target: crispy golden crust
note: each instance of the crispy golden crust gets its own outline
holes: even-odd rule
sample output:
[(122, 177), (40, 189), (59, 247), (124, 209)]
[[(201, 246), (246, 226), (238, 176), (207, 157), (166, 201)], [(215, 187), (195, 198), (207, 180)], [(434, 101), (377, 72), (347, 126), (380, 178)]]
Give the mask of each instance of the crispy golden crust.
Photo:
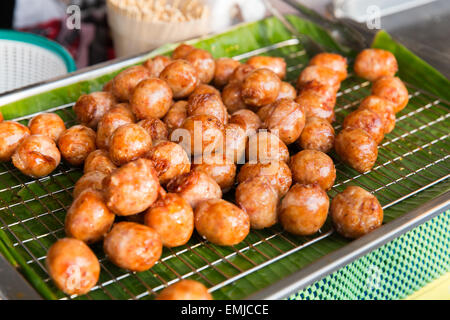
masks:
[(354, 66), (354, 70), (357, 75), (370, 81), (374, 81), (383, 76), (388, 76), (393, 77), (398, 70), (397, 62), (395, 56), (391, 52), (380, 49), (365, 49), (358, 54), (356, 58)]
[(32, 135), (25, 138), (15, 151), (12, 157), (13, 165), (20, 170), (24, 174), (36, 178), (46, 176), (53, 172), (60, 162), (61, 156), (59, 151), (54, 141), (49, 137), (42, 135)]
[(230, 83), (223, 88), (222, 95), (221, 95), (223, 102), (227, 108), (227, 109), (229, 113), (233, 113), (239, 110), (246, 109), (246, 105), (242, 99), (241, 94), (241, 84), (239, 83)]
[(126, 124), (115, 130), (110, 139), (109, 154), (112, 161), (119, 166), (142, 157), (149, 151), (152, 146), (152, 139), (146, 130), (142, 127), (136, 124)]
[(171, 89), (164, 80), (153, 78), (141, 81), (134, 90), (130, 99), (130, 105), (133, 112), (138, 119), (144, 119), (152, 117), (157, 118), (163, 118), (171, 106), (173, 97)]
[(247, 64), (241, 64), (236, 68), (232, 74), (229, 79), (229, 84), (232, 83), (242, 84), (249, 74), (251, 73), (256, 69), (252, 66)]
[(92, 189), (102, 191), (103, 189), (103, 180), (109, 175), (105, 173), (100, 171), (91, 171), (86, 173), (75, 183), (75, 184), (73, 192), (73, 198), (75, 199), (84, 191), (88, 189)]
[(222, 199), (222, 192), (220, 187), (215, 180), (203, 172), (195, 171), (191, 171), (175, 178), (170, 181), (167, 186), (167, 192), (177, 193), (187, 201), (194, 209), (200, 203), (205, 200), (212, 199)]
[(161, 291), (161, 293), (157, 296), (156, 300), (213, 300), (212, 296), (204, 285), (196, 281), (184, 279), (177, 282), (173, 284)]
[(199, 84), (192, 93), (189, 97), (189, 99), (192, 99), (194, 96), (204, 94), (215, 94), (219, 96), (221, 95), (220, 91), (214, 87), (210, 85), (204, 84)]
[(256, 229), (261, 229), (273, 226), (277, 221), (277, 213), (279, 198), (278, 193), (278, 189), (273, 185), (268, 177), (259, 175), (248, 179), (239, 184), (235, 194), (236, 202), (241, 209), (249, 216), (251, 228)]
[(194, 159), (192, 167), (192, 171), (202, 172), (208, 175), (216, 181), (221, 188), (223, 193), (229, 191), (233, 186), (235, 181), (236, 173), (236, 166), (233, 161), (228, 159), (225, 155), (221, 154), (212, 154), (210, 155), (198, 157)]
[(110, 138), (115, 130), (121, 126), (135, 122), (135, 118), (129, 107), (129, 103), (123, 103), (117, 105), (104, 115), (98, 124), (97, 130), (96, 143), (97, 147), (101, 149), (108, 149), (109, 147)]
[(249, 162), (268, 162), (276, 160), (277, 161), (289, 161), (289, 152), (286, 146), (278, 137), (271, 133), (266, 131), (261, 131), (249, 137), (246, 149), (246, 157)]
[(77, 117), (78, 122), (88, 127), (95, 129), (97, 128), (98, 123), (103, 116), (105, 114), (116, 104), (116, 100), (112, 93), (108, 92), (94, 92), (89, 94), (81, 96), (74, 105), (73, 109)]
[(324, 224), (328, 215), (329, 203), (329, 199), (325, 191), (317, 185), (309, 185), (295, 184), (286, 195), (281, 202), (279, 214), (279, 220), (285, 230), (296, 235), (305, 236), (315, 234)]
[(305, 126), (299, 139), (297, 140), (297, 144), (303, 149), (307, 149), (320, 151), (326, 153), (327, 153), (334, 148), (335, 133), (334, 129), (329, 122), (321, 118), (311, 117), (306, 120)]
[(397, 113), (404, 109), (408, 103), (409, 99), (408, 91), (404, 84), (398, 77), (393, 77), (385, 76), (376, 80), (372, 85), (372, 95), (378, 96), (387, 100), (393, 104), (394, 108), (394, 112)]
[(113, 80), (112, 91), (115, 97), (120, 101), (129, 101), (136, 86), (143, 80), (151, 78), (151, 74), (149, 70), (143, 66), (134, 66), (124, 70), (117, 75)]
[(84, 172), (85, 174), (92, 171), (99, 171), (104, 173), (109, 174), (117, 168), (115, 164), (111, 160), (108, 152), (104, 150), (99, 149), (90, 153), (86, 159), (84, 165)]
[(17, 122), (9, 121), (5, 121), (0, 123), (0, 162), (5, 162), (10, 160), (13, 154), (16, 149), (25, 138), (30, 135), (30, 130), (25, 126)]
[(108, 208), (105, 203), (101, 192), (93, 189), (87, 189), (82, 192), (74, 201), (68, 211), (65, 220), (65, 231), (67, 236), (78, 239), (87, 243), (94, 243), (102, 240), (113, 224), (115, 216)]
[(105, 238), (103, 246), (105, 252), (109, 259), (116, 265), (127, 270), (139, 272), (150, 269), (160, 257), (162, 253), (162, 243), (159, 234), (153, 229), (147, 226), (131, 222), (121, 222), (114, 225), (111, 231)]
[(284, 59), (280, 57), (260, 56), (254, 56), (249, 59), (246, 63), (252, 66), (256, 69), (265, 68), (269, 69), (275, 73), (276, 74), (277, 74), (280, 79), (284, 79), (286, 74), (286, 63)]
[(377, 159), (378, 153), (377, 145), (374, 139), (362, 129), (356, 128), (358, 129), (344, 129), (336, 136), (335, 143), (335, 148), (336, 152), (343, 161), (359, 172), (362, 173), (366, 172), (372, 169)]
[(367, 109), (377, 114), (381, 119), (383, 123), (384, 129), (384, 133), (389, 133), (395, 128), (396, 120), (394, 109), (394, 106), (389, 101), (374, 95), (370, 95), (362, 100), (358, 108), (359, 109)]
[(292, 176), (294, 181), (301, 184), (317, 184), (325, 190), (329, 190), (333, 186), (336, 176), (336, 170), (333, 161), (329, 156), (322, 152), (314, 150), (304, 150), (291, 157), (289, 165), (292, 172)]
[(283, 142), (288, 145), (296, 141), (300, 136), (303, 130), (305, 123), (305, 115), (301, 106), (293, 100), (287, 98), (283, 98), (275, 102), (264, 122), (264, 127), (268, 129), (273, 133), (278, 135)]
[(181, 127), (183, 123), (187, 117), (187, 106), (188, 102), (186, 101), (179, 101), (174, 104), (173, 104), (164, 118), (164, 122), (167, 126), (168, 129), (170, 133), (174, 130)]
[(254, 107), (261, 107), (268, 104), (275, 102), (278, 96), (280, 89), (281, 85), (281, 81), (279, 77), (272, 71), (268, 69), (258, 69), (250, 73), (243, 83), (242, 82), (241, 96), (244, 102), (248, 105)]
[(176, 247), (186, 244), (190, 239), (194, 229), (194, 213), (189, 203), (177, 194), (169, 193), (153, 204), (152, 207), (147, 210), (144, 219), (144, 223), (156, 231), (160, 235), (163, 246), (168, 247)]
[(191, 52), (196, 49), (193, 46), (185, 44), (181, 44), (176, 48), (175, 48), (172, 54), (172, 58), (175, 59), (182, 59), (184, 58)]
[(242, 109), (237, 111), (233, 113), (230, 119), (230, 123), (239, 125), (245, 132), (247, 136), (251, 135), (257, 132), (258, 129), (262, 127), (262, 123), (260, 119), (257, 114), (256, 114), (250, 110), (246, 109)]
[(277, 100), (284, 98), (295, 99), (297, 96), (297, 92), (295, 88), (290, 83), (286, 82), (282, 81), (284, 82), (281, 82), (280, 90), (278, 95)]
[(100, 265), (98, 259), (88, 246), (83, 242), (79, 240), (70, 238), (65, 238), (59, 240), (51, 246), (47, 254), (46, 263), (49, 274), (58, 288), (70, 295), (75, 294), (81, 295), (86, 293), (97, 283), (100, 272)]
[(338, 91), (340, 84), (339, 75), (334, 70), (324, 66), (316, 65), (310, 65), (303, 70), (299, 76), (297, 83), (297, 89), (300, 90), (306, 87), (316, 85), (323, 85), (332, 88), (336, 91)]
[(161, 73), (160, 78), (163, 80), (165, 80), (173, 92), (173, 97), (176, 99), (180, 99), (188, 97), (194, 90), (200, 82), (197, 71), (189, 62), (182, 60), (175, 60), (164, 69)]
[(215, 61), (212, 55), (208, 51), (200, 49), (195, 49), (188, 53), (184, 58), (186, 60), (196, 69), (198, 77), (201, 83), (209, 84), (213, 80), (215, 71)]
[(149, 59), (143, 63), (143, 66), (147, 68), (150, 71), (151, 77), (155, 78), (159, 78), (160, 74), (165, 67), (172, 62), (171, 58), (164, 56), (158, 55), (153, 58)]
[(142, 158), (129, 163), (116, 170), (103, 181), (106, 203), (109, 209), (119, 216), (127, 216), (137, 214), (149, 208), (157, 199), (161, 187), (155, 170), (152, 161)]
[(263, 176), (267, 178), (267, 180), (278, 192), (279, 197), (284, 196), (288, 191), (292, 183), (292, 174), (290, 169), (288, 165), (283, 161), (273, 161), (265, 164), (259, 163), (252, 164), (248, 163), (242, 166), (237, 177), (237, 181), (239, 184), (244, 182), (254, 177)]
[(368, 109), (359, 109), (352, 112), (346, 116), (343, 122), (342, 126), (344, 129), (349, 128), (359, 128), (363, 130), (371, 136), (375, 141), (378, 144), (383, 140), (384, 136), (384, 126), (382, 121), (378, 114)]
[(308, 89), (306, 90), (302, 90), (298, 96), (295, 100), (303, 109), (305, 113), (306, 119), (312, 117), (316, 117), (321, 118), (331, 123), (335, 120), (335, 113), (334, 108), (335, 102), (335, 98), (329, 97), (322, 95), (315, 89)]
[(202, 202), (195, 208), (195, 227), (197, 231), (202, 237), (215, 244), (223, 246), (230, 246), (238, 244), (246, 238), (250, 230), (250, 220), (248, 215), (238, 207), (222, 199), (210, 199)]
[(331, 216), (333, 224), (338, 232), (345, 237), (350, 238), (357, 238), (362, 236), (381, 226), (383, 219), (383, 210), (376, 197), (358, 186), (349, 186), (341, 193), (334, 197), (331, 203)]
[(187, 112), (188, 116), (201, 115), (208, 115), (213, 116), (220, 120), (224, 124), (228, 124), (228, 114), (227, 109), (223, 103), (220, 95), (213, 93), (206, 93), (202, 94), (198, 94), (194, 95), (189, 98), (187, 108)]
[(229, 58), (218, 58), (220, 59), (216, 59), (216, 65), (214, 77), (214, 85), (219, 88), (222, 88), (228, 84), (230, 78), (236, 69), (240, 64), (240, 62), (236, 60)]
[(321, 53), (316, 55), (310, 60), (309, 65), (311, 66), (316, 65), (326, 67), (331, 69), (335, 71), (338, 75), (340, 81), (346, 80), (347, 74), (347, 67), (348, 67), (346, 58), (338, 54), (332, 53)]
[(160, 141), (164, 141), (168, 140), (168, 136), (169, 134), (167, 126), (164, 122), (157, 118), (147, 118), (143, 120), (137, 123), (137, 124), (145, 129), (150, 136), (152, 140), (153, 144), (154, 144)]
[(53, 113), (42, 113), (32, 118), (29, 123), (28, 126), (32, 135), (40, 134), (45, 135), (56, 141), (58, 140), (60, 136), (66, 129), (65, 125), (63, 121), (57, 114)]
[(147, 158), (153, 162), (161, 184), (165, 185), (172, 179), (178, 176), (189, 172), (191, 166), (189, 158), (187, 154), (180, 145), (172, 142), (166, 141), (161, 141), (152, 148), (148, 153)]
[(96, 134), (94, 130), (85, 126), (81, 125), (75, 125), (62, 133), (58, 141), (58, 147), (64, 160), (70, 164), (76, 166), (81, 166), (84, 162), (88, 155), (96, 149)]

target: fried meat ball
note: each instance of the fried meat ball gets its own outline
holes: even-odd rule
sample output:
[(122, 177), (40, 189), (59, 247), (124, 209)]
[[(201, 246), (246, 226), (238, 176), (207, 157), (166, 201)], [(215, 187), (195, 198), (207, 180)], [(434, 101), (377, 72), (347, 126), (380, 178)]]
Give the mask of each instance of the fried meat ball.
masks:
[(181, 44), (176, 48), (175, 48), (172, 54), (172, 58), (175, 59), (181, 59), (185, 58), (188, 54), (194, 50), (195, 50), (195, 47), (185, 44)]
[(396, 119), (393, 105), (388, 101), (384, 99), (374, 95), (370, 95), (362, 100), (358, 108), (361, 110), (366, 109), (371, 111), (377, 114), (381, 119), (383, 123), (384, 133), (390, 133), (395, 127)]
[(384, 126), (382, 121), (378, 114), (367, 109), (359, 109), (352, 112), (346, 116), (343, 122), (342, 126), (344, 129), (349, 128), (359, 128), (363, 130), (371, 136), (375, 141), (378, 144), (383, 140), (384, 136)]
[(92, 93), (83, 95), (79, 97), (73, 108), (77, 118), (77, 121), (82, 124), (93, 129), (96, 129), (99, 122), (104, 115), (116, 104), (116, 100), (112, 93), (106, 92), (94, 92)]
[(286, 146), (277, 136), (266, 131), (259, 131), (259, 132), (249, 137), (246, 149), (246, 157), (249, 162), (268, 162), (276, 160), (277, 161), (289, 161), (289, 152)]
[(385, 76), (376, 80), (372, 85), (372, 95), (380, 97), (387, 100), (393, 104), (394, 108), (394, 112), (397, 113), (404, 109), (408, 103), (409, 99), (408, 91), (404, 84), (398, 77), (393, 77)]
[(88, 293), (92, 287), (96, 284), (99, 278), (100, 270), (100, 265), (98, 259), (88, 246), (83, 242), (79, 240), (71, 238), (65, 238), (59, 240), (51, 246), (47, 254), (46, 263), (47, 269), (56, 286), (64, 292), (69, 295), (75, 294), (80, 295)]
[(224, 148), (225, 148), (224, 152), (226, 156), (229, 161), (239, 164), (245, 163), (245, 150), (246, 146), (247, 138), (246, 134), (243, 128), (237, 124), (230, 123), (225, 126), (225, 141)]
[(195, 209), (195, 228), (200, 235), (205, 239), (217, 245), (226, 246), (232, 246), (238, 244), (244, 240), (250, 231), (250, 220), (248, 215), (238, 207), (231, 203), (221, 199), (212, 199), (201, 202)]
[(163, 246), (171, 248), (183, 245), (187, 243), (191, 237), (194, 229), (194, 213), (189, 203), (180, 196), (172, 193), (169, 193), (153, 204), (146, 212), (144, 219), (145, 225), (149, 226), (160, 235)]
[(230, 160), (223, 154), (217, 154), (215, 153), (207, 156), (205, 155), (194, 159), (192, 167), (192, 171), (202, 172), (208, 175), (216, 181), (221, 188), (223, 193), (225, 193), (230, 190), (233, 186), (235, 181), (236, 173), (237, 168), (234, 162)]
[(292, 174), (290, 169), (288, 165), (283, 161), (273, 161), (265, 164), (259, 163), (247, 163), (242, 166), (237, 177), (237, 181), (239, 184), (244, 182), (249, 179), (259, 176), (263, 176), (267, 178), (268, 182), (278, 191), (278, 196), (281, 197), (285, 195), (288, 191), (291, 186), (292, 182)]
[(100, 171), (90, 171), (86, 173), (85, 173), (75, 184), (73, 192), (73, 198), (75, 199), (84, 191), (88, 189), (92, 189), (100, 191), (104, 190), (103, 189), (103, 181), (108, 175), (107, 173)]
[(112, 93), (112, 90), (113, 80), (111, 80), (106, 83), (104, 85), (102, 89), (102, 91)]
[(63, 132), (58, 140), (58, 146), (62, 156), (65, 161), (74, 166), (79, 166), (83, 164), (88, 155), (96, 149), (96, 135), (95, 131), (90, 128), (83, 125), (76, 125), (68, 129)]
[(306, 118), (315, 117), (321, 118), (331, 123), (335, 120), (335, 113), (334, 109), (335, 99), (333, 100), (327, 99), (326, 96), (321, 95), (317, 92), (312, 89), (310, 90), (302, 90), (298, 96), (295, 100), (304, 110)]
[(266, 176), (256, 176), (246, 180), (237, 186), (235, 196), (237, 205), (249, 216), (251, 228), (256, 229), (262, 229), (270, 227), (277, 223), (277, 213), (279, 198), (278, 191), (269, 180)]
[(349, 186), (341, 193), (334, 197), (331, 203), (330, 212), (333, 224), (338, 233), (348, 238), (358, 238), (368, 233), (381, 226), (383, 219), (383, 210), (379, 202), (375, 196), (360, 187), (354, 186)]
[(271, 104), (264, 106), (258, 109), (257, 114), (258, 116), (262, 122), (263, 123), (264, 123), (266, 119), (267, 119), (271, 112), (274, 106), (274, 104)]
[(243, 100), (242, 101), (241, 92), (241, 83), (233, 82), (235, 83), (230, 83), (223, 89), (221, 97), (229, 113), (233, 113), (239, 110), (246, 109), (247, 107)]
[(220, 91), (218, 90), (214, 87), (210, 85), (204, 84), (199, 84), (191, 94), (189, 97), (190, 100), (191, 98), (192, 100), (193, 96), (204, 94), (215, 94), (219, 96), (221, 95)]
[(151, 160), (141, 158), (135, 161), (129, 163), (116, 170), (103, 181), (106, 203), (109, 209), (118, 215), (123, 216), (127, 216), (137, 214), (147, 209), (156, 201), (161, 188), (154, 165)]
[(336, 170), (333, 161), (329, 156), (322, 152), (314, 150), (304, 150), (291, 157), (289, 165), (292, 172), (292, 176), (294, 181), (301, 184), (317, 184), (322, 188), (327, 191), (333, 186), (336, 176)]
[(74, 201), (68, 211), (65, 220), (65, 231), (67, 236), (73, 238), (83, 241), (89, 244), (101, 241), (108, 232), (113, 224), (115, 217), (115, 215), (109, 210), (104, 201), (102, 192), (92, 189), (87, 189), (82, 192)]
[(216, 59), (215, 64), (216, 65), (214, 77), (214, 85), (219, 88), (221, 88), (225, 87), (228, 83), (231, 76), (236, 69), (240, 64), (240, 62), (231, 58), (218, 58), (220, 59)]
[(224, 126), (220, 120), (213, 116), (205, 115), (196, 115), (187, 118), (182, 125), (183, 132), (182, 133), (181, 139), (177, 139), (178, 135), (177, 131), (172, 132), (171, 140), (179, 142), (188, 154), (196, 156), (208, 152), (213, 152), (223, 148), (224, 132)]
[(272, 71), (268, 69), (258, 69), (249, 74), (242, 84), (241, 96), (244, 102), (248, 105), (254, 107), (261, 107), (268, 104), (275, 102), (278, 96), (280, 89), (281, 85), (281, 81), (279, 77)]
[(305, 115), (301, 106), (293, 100), (286, 98), (275, 101), (274, 105), (264, 122), (264, 126), (273, 133), (277, 134), (282, 141), (287, 145), (296, 141), (300, 136), (303, 130), (305, 123)]
[(277, 100), (284, 98), (295, 99), (297, 96), (297, 92), (296, 90), (290, 83), (286, 82), (282, 81), (284, 82), (281, 82), (280, 90), (278, 95)]
[(54, 141), (49, 137), (42, 135), (32, 135), (25, 138), (17, 148), (12, 156), (13, 165), (26, 175), (35, 178), (46, 176), (53, 172), (60, 162), (61, 156), (59, 151)]
[(168, 57), (160, 55), (158, 55), (153, 58), (149, 59), (148, 60), (144, 62), (143, 66), (147, 68), (150, 72), (152, 78), (158, 78), (163, 69), (173, 61)]
[(159, 294), (156, 298), (156, 300), (213, 300), (213, 299), (207, 288), (204, 285), (197, 281), (185, 279), (183, 279), (169, 286), (163, 290)]
[(110, 157), (114, 164), (119, 166), (142, 157), (149, 151), (152, 146), (152, 139), (146, 130), (138, 124), (126, 124), (115, 130), (110, 139), (110, 144), (109, 151)]
[(269, 69), (279, 76), (280, 79), (284, 79), (286, 75), (286, 63), (284, 59), (280, 57), (260, 56), (255, 56), (248, 59), (247, 64), (252, 66), (256, 69), (265, 68)]
[(307, 149), (320, 151), (326, 153), (327, 153), (334, 148), (335, 133), (334, 129), (329, 122), (321, 118), (311, 117), (306, 120), (305, 126), (299, 139), (297, 140), (297, 144), (303, 149)]
[(398, 70), (398, 67), (396, 59), (394, 55), (390, 52), (385, 50), (379, 49), (365, 49), (358, 54), (355, 61), (354, 66), (354, 70), (357, 75), (370, 81), (374, 81), (383, 76), (388, 76), (393, 77)]
[(209, 93), (203, 94), (198, 94), (189, 98), (187, 108), (187, 112), (188, 116), (202, 115), (206, 115), (213, 116), (220, 120), (224, 124), (228, 124), (228, 114), (227, 109), (223, 103), (220, 95)]
[(131, 109), (138, 119), (140, 120), (152, 117), (157, 118), (163, 118), (171, 106), (173, 97), (171, 88), (167, 84), (165, 81), (155, 78), (151, 78), (142, 81), (136, 86), (130, 98), (130, 105)]
[(338, 75), (340, 81), (346, 80), (347, 74), (347, 67), (348, 67), (346, 58), (338, 54), (332, 53), (321, 53), (316, 55), (310, 60), (309, 65), (312, 66), (316, 65), (326, 67), (331, 69), (335, 71)]
[(235, 70), (232, 74), (229, 79), (229, 83), (233, 83), (242, 84), (249, 74), (253, 72), (256, 69), (252, 66), (247, 64), (240, 64)]
[(109, 174), (117, 168), (115, 164), (111, 160), (107, 151), (99, 149), (90, 153), (86, 159), (84, 165), (84, 172), (85, 174), (92, 171), (100, 171), (106, 174)]
[(161, 72), (160, 79), (165, 80), (173, 92), (173, 97), (176, 99), (180, 99), (188, 97), (192, 93), (199, 83), (199, 80), (196, 69), (188, 62), (183, 60), (176, 60), (169, 65)]
[(142, 81), (151, 78), (151, 73), (148, 69), (143, 66), (139, 65), (130, 67), (120, 72), (113, 80), (112, 91), (115, 97), (120, 101), (129, 101), (136, 86)]
[(104, 115), (98, 124), (97, 131), (96, 144), (98, 148), (103, 149), (108, 149), (109, 147), (110, 139), (114, 131), (118, 128), (122, 126), (127, 124), (134, 123), (135, 119), (134, 115), (131, 111), (127, 103), (122, 103), (117, 105)]
[(180, 128), (187, 117), (187, 107), (188, 103), (187, 101), (183, 101), (181, 100), (172, 105), (163, 120), (167, 127), (170, 133), (174, 131), (175, 129)]
[(362, 173), (369, 171), (374, 165), (377, 159), (378, 153), (377, 145), (374, 139), (370, 135), (360, 128), (354, 129), (344, 129), (336, 136), (335, 143), (335, 151), (343, 161), (359, 172)]
[(165, 185), (172, 179), (190, 171), (191, 166), (189, 158), (187, 154), (181, 146), (173, 142), (167, 141), (161, 141), (151, 148), (146, 157), (153, 162), (161, 184)]
[(246, 135), (249, 136), (255, 133), (258, 129), (262, 127), (262, 123), (260, 119), (257, 114), (256, 114), (250, 110), (246, 109), (242, 109), (244, 110), (239, 110), (235, 112), (231, 115), (230, 122), (231, 123), (239, 125), (243, 129), (244, 129)]
[(147, 226), (131, 222), (121, 222), (114, 225), (112, 229), (106, 236), (103, 245), (104, 250), (106, 255), (113, 263), (121, 268), (136, 272), (146, 271), (152, 267), (158, 260), (161, 256), (162, 252), (162, 243), (159, 234), (153, 229)]
[(55, 141), (57, 141), (60, 136), (66, 129), (64, 122), (57, 114), (53, 113), (42, 113), (32, 118), (29, 123), (28, 126), (32, 135), (40, 134), (45, 135), (49, 137)]
[(157, 118), (147, 118), (143, 120), (137, 123), (137, 124), (145, 129), (150, 136), (152, 140), (153, 144), (154, 144), (160, 141), (164, 141), (168, 140), (168, 136), (169, 134), (167, 126), (164, 122)]
[(30, 135), (30, 130), (25, 126), (17, 122), (11, 121), (0, 122), (0, 162), (5, 162), (10, 160), (13, 154), (16, 149), (24, 139)]
[(297, 89), (300, 90), (305, 87), (319, 85), (323, 85), (332, 88), (337, 92), (340, 86), (339, 74), (334, 71), (334, 70), (324, 66), (318, 65), (310, 65), (301, 72), (299, 77), (297, 81)]
[(201, 83), (209, 84), (213, 80), (215, 72), (215, 61), (212, 55), (208, 51), (200, 49), (194, 49), (186, 55), (183, 59), (187, 60), (192, 66), (196, 69), (198, 77)]
[(295, 235), (306, 236), (315, 234), (324, 224), (327, 218), (329, 207), (329, 199), (325, 191), (317, 184), (309, 185), (295, 184), (289, 191), (280, 203), (279, 218), (280, 222), (285, 230)]
[(222, 192), (220, 187), (215, 180), (205, 173), (197, 171), (191, 171), (191, 172), (180, 175), (170, 181), (167, 186), (167, 191), (173, 193), (177, 193), (187, 201), (194, 209), (200, 203), (205, 200), (212, 199), (222, 199)]

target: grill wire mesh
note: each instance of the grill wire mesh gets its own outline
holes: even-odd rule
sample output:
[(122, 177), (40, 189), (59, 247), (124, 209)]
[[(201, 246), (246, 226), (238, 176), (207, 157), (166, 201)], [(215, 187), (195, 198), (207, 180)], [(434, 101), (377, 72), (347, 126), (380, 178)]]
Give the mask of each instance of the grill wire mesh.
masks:
[[(54, 286), (45, 268), (46, 251), (56, 240), (64, 237), (64, 217), (72, 201), (72, 191), (74, 184), (82, 174), (82, 170), (62, 163), (50, 176), (35, 180), (23, 175), (9, 163), (0, 163), (0, 226), (13, 241), (15, 249), (26, 258), (28, 263), (49, 286), (59, 299), (152, 299), (164, 287), (185, 278), (197, 280), (205, 284), (213, 293), (243, 277), (333, 234), (329, 221), (317, 235), (309, 237), (293, 236), (285, 232), (278, 226), (269, 229), (257, 231), (253, 230), (241, 244), (231, 247), (220, 247), (205, 241), (195, 233), (187, 245), (171, 249), (165, 248), (160, 260), (150, 271), (135, 273), (126, 271), (115, 266), (105, 258), (100, 244), (91, 246), (101, 262), (101, 274), (98, 283), (86, 296), (67, 296)], [(337, 177), (334, 187), (329, 191), (330, 200), (349, 185), (358, 185), (376, 195), (385, 210), (389, 207), (449, 177), (449, 103), (407, 84), (411, 100), (407, 107), (397, 115), (396, 129), (388, 134), (380, 145), (377, 163), (369, 173), (361, 174), (339, 162), (335, 154), (331, 154), (336, 163)], [(292, 39), (235, 57), (242, 61), (251, 56), (261, 54), (285, 57), (288, 67), (288, 81), (293, 83), (307, 62), (307, 57), (296, 39)], [(356, 107), (362, 99), (370, 94), (370, 83), (351, 75), (343, 82), (337, 98), (335, 128), (338, 132), (344, 117)], [(70, 104), (49, 109), (62, 117), (68, 127), (75, 124), (75, 117)], [(15, 119), (26, 124), (33, 115)]]

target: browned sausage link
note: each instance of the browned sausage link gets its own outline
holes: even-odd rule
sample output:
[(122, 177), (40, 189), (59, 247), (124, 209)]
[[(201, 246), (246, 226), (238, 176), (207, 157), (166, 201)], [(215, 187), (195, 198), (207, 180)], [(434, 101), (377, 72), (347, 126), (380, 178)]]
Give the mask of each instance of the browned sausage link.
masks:
[(383, 210), (376, 197), (358, 186), (349, 186), (341, 193), (334, 197), (331, 203), (331, 216), (334, 227), (340, 234), (348, 238), (357, 238), (362, 236), (381, 226), (383, 219)]

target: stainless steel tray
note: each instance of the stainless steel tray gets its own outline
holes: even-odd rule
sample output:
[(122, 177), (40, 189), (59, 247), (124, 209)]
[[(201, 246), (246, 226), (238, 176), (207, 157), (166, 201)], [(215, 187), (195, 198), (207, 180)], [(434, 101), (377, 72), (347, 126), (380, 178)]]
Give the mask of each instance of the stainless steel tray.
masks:
[[(117, 268), (101, 255), (102, 276), (99, 282), (85, 298), (115, 298), (138, 299), (151, 297), (167, 285), (188, 277), (196, 277), (204, 282), (213, 292), (231, 284), (240, 279), (332, 235), (333, 231), (328, 224), (317, 235), (310, 237), (293, 237), (277, 227), (261, 231), (252, 231), (250, 236), (240, 245), (228, 248), (221, 248), (196, 237), (185, 246), (165, 250), (162, 259), (148, 273), (132, 273)], [(349, 184), (359, 185), (375, 194), (386, 209), (449, 178), (448, 130), (443, 130), (441, 126), (450, 116), (449, 103), (411, 85), (407, 84), (410, 95), (411, 103), (398, 119), (396, 129), (381, 143), (378, 162), (371, 172), (359, 175), (341, 163), (337, 163), (338, 178), (330, 193), (331, 198)], [(45, 255), (50, 244), (64, 235), (63, 218), (68, 206), (72, 187), (63, 186), (59, 179), (69, 179), (75, 182), (73, 175), (79, 173), (79, 169), (63, 164), (48, 177), (36, 180), (30, 179), (22, 175), (10, 164), (2, 163), (0, 167), (0, 177), (10, 177), (4, 186), (0, 187), (0, 228), (12, 235), (16, 247), (29, 257), (28, 263), (39, 271), (47, 283), (52, 284), (44, 265)], [(250, 297), (255, 299), (270, 298), (283, 298), (332, 272), (342, 266), (398, 236), (450, 207), (450, 193), (446, 193), (415, 210), (386, 224), (378, 230), (347, 245)], [(4, 105), (39, 93), (103, 75), (142, 61), (149, 55), (145, 54), (126, 59), (113, 61), (57, 79), (0, 96), (0, 105)], [(304, 51), (300, 50), (298, 40), (292, 39), (234, 57), (241, 60), (259, 54), (277, 55), (281, 49), (286, 53), (289, 79), (294, 79), (304, 66)], [(350, 75), (339, 92), (336, 110), (338, 120), (334, 128), (338, 129), (343, 118), (368, 92), (369, 83)], [(0, 290), (5, 298), (37, 298), (17, 272), (15, 278), (6, 265), (8, 276), (0, 275)], [(28, 198), (12, 202), (2, 201), (2, 192), (23, 189), (32, 195)], [(64, 117), (67, 125), (74, 125), (75, 119), (71, 108), (73, 103), (50, 109)], [(28, 238), (17, 235), (14, 231), (17, 226), (29, 232)], [(18, 208), (26, 209), (30, 215), (26, 217), (18, 216)], [(29, 222), (38, 222), (41, 228), (35, 229), (29, 227)], [(25, 121), (31, 118), (31, 114), (14, 120)], [(9, 213), (10, 221), (1, 216), (2, 211)], [(17, 290), (11, 287), (11, 281), (20, 284)], [(42, 193), (31, 190), (32, 185), (38, 186)], [(69, 297), (59, 293), (60, 299), (77, 298), (76, 296)], [(120, 293), (112, 290), (112, 284), (120, 289)], [(368, 181), (377, 184), (376, 188), (367, 185)], [(5, 265), (0, 259), (0, 269)], [(208, 277), (213, 273), (219, 276)]]

